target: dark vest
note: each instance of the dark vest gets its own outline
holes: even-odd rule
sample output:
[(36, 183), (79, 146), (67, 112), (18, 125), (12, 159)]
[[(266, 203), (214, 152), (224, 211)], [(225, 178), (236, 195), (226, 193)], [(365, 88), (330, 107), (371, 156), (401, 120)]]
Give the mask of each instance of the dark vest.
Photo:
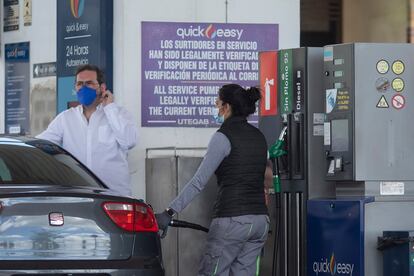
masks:
[(218, 187), (218, 192), (217, 199), (215, 204), (213, 217), (225, 217), (256, 214), (267, 214), (267, 208), (265, 204), (264, 189), (264, 176), (267, 159), (267, 145), (263, 134), (255, 127), (249, 124), (245, 118), (241, 117), (231, 117), (226, 120), (218, 131), (224, 134), (230, 142), (231, 146), (231, 152), (221, 163), (215, 172), (217, 177)]

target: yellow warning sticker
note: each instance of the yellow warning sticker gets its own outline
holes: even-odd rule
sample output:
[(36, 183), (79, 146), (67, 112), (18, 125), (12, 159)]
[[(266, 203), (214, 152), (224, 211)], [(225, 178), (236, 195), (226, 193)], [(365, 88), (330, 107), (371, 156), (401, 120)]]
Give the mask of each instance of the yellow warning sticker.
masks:
[(395, 74), (399, 75), (403, 73), (405, 69), (404, 63), (402, 61), (398, 60), (396, 62), (395, 60), (393, 64), (392, 65), (392, 70)]
[(403, 90), (405, 85), (403, 80), (400, 78), (395, 78), (392, 82), (392, 88), (397, 92), (401, 92)]
[(380, 60), (379, 62), (378, 60), (376, 67), (377, 67), (377, 71), (381, 74), (383, 74), (387, 73), (389, 69), (389, 65), (387, 61), (385, 60)]
[(385, 97), (386, 96), (381, 96), (381, 97), (376, 106), (378, 108), (389, 108), (389, 105)]

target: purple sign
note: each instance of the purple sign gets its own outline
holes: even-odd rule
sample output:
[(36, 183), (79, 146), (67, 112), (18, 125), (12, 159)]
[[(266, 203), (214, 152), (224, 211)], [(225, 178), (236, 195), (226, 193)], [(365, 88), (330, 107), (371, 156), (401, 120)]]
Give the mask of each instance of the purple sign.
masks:
[[(259, 86), (259, 72), (258, 55), (259, 51), (272, 50), (278, 50), (278, 24), (235, 24), (213, 23), (183, 23), (161, 22), (142, 22), (142, 120), (141, 125), (145, 127), (218, 127), (212, 118), (212, 111), (219, 88), (225, 84), (236, 83), (244, 87)], [(250, 123), (257, 124), (257, 114), (249, 119)]]

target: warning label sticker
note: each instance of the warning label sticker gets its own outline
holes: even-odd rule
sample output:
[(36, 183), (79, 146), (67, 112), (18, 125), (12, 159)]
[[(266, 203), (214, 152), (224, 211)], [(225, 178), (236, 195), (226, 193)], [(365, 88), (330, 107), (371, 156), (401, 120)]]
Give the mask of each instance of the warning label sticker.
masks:
[(377, 70), (380, 74), (384, 74), (388, 72), (389, 68), (389, 65), (387, 61), (385, 60), (381, 60), (377, 62), (376, 66)]
[(385, 97), (386, 96), (382, 96), (378, 102), (376, 106), (378, 108), (389, 108), (389, 105)]
[(399, 75), (403, 73), (405, 69), (405, 65), (404, 64), (401, 60), (396, 60), (398, 61), (394, 61), (394, 63), (392, 65), (392, 70), (395, 74)]
[(380, 194), (383, 195), (404, 195), (405, 193), (405, 187), (404, 182), (380, 182)]
[(382, 77), (378, 79), (377, 79), (375, 83), (376, 88), (378, 92), (387, 92), (390, 86), (390, 83), (388, 79), (386, 78), (382, 78)]
[(397, 92), (401, 92), (403, 90), (405, 85), (403, 80), (400, 78), (395, 78), (392, 82), (392, 88)]
[(405, 104), (405, 99), (402, 95), (398, 94), (392, 97), (392, 106), (396, 109), (398, 110), (404, 108)]

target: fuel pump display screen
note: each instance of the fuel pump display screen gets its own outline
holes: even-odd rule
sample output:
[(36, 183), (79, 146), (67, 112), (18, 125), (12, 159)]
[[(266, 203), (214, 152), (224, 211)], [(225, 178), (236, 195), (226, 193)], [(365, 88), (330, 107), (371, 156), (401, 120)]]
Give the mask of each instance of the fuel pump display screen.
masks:
[(331, 123), (332, 146), (332, 152), (337, 152), (348, 151), (349, 149), (349, 141), (348, 120), (346, 119), (340, 119), (336, 120), (332, 120)]

